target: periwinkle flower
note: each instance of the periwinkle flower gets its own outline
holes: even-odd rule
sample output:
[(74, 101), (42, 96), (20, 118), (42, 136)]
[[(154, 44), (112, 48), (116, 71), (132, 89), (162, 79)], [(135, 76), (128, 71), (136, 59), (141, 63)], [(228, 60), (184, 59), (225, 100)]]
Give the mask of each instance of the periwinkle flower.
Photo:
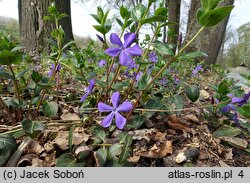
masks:
[(107, 61), (106, 63), (106, 60), (99, 60), (98, 63), (99, 67), (104, 67), (102, 66), (106, 65)]
[(157, 57), (156, 52), (150, 52), (152, 53), (148, 53), (149, 60), (154, 63), (157, 63), (158, 62), (158, 58)]
[(97, 38), (104, 44), (105, 44), (104, 40), (100, 35), (96, 34)]
[[(50, 71), (48, 72), (48, 76), (52, 76), (54, 69), (54, 68), (55, 67), (53, 63), (50, 67)], [(62, 68), (60, 64), (59, 63), (56, 67), (56, 72), (59, 72), (61, 69)]]
[(119, 54), (119, 63), (124, 66), (128, 66), (132, 61), (132, 56), (140, 56), (142, 55), (142, 51), (138, 44), (135, 44), (135, 45), (131, 47), (131, 46), (134, 42), (136, 38), (136, 34), (134, 33), (126, 33), (124, 36), (124, 43), (122, 43), (118, 35), (114, 33), (112, 33), (110, 37), (110, 42), (113, 44), (117, 45), (119, 47), (115, 47), (106, 49), (105, 53), (110, 56), (113, 57), (117, 57)]
[(111, 97), (111, 101), (113, 105), (113, 107), (108, 105), (101, 102), (98, 103), (98, 110), (101, 112), (110, 112), (110, 114), (104, 118), (104, 119), (101, 123), (102, 126), (105, 127), (105, 128), (110, 126), (112, 122), (114, 117), (115, 117), (115, 121), (116, 125), (119, 129), (123, 129), (126, 123), (126, 118), (125, 118), (118, 112), (128, 112), (133, 108), (132, 104), (128, 101), (123, 102), (121, 105), (119, 105), (120, 101), (120, 93), (118, 92), (114, 92)]
[(200, 65), (196, 66), (196, 67), (192, 72), (192, 77), (196, 76), (196, 74), (203, 68), (201, 67), (203, 66)]
[(95, 84), (95, 80), (93, 79), (92, 79), (88, 82), (90, 82), (89, 86), (85, 89), (85, 94), (81, 97), (80, 102), (84, 102), (89, 94), (91, 93)]
[[(136, 76), (136, 81), (137, 81), (142, 77), (143, 73), (141, 70)], [(135, 74), (136, 74), (136, 73), (135, 72)]]
[(160, 78), (160, 81), (159, 81), (162, 86), (165, 86), (167, 84), (167, 80), (164, 76), (161, 80)]
[(234, 104), (238, 104), (239, 107), (243, 106), (245, 103), (246, 105), (250, 97), (250, 92), (246, 94), (243, 94), (245, 95), (241, 98), (236, 97), (232, 97), (232, 103)]

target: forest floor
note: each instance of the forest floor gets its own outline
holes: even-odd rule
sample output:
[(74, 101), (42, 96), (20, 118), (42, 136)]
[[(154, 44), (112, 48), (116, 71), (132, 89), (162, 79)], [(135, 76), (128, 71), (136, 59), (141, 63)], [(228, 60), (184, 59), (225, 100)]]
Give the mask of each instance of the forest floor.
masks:
[[(207, 118), (206, 114), (210, 112), (203, 106), (211, 105), (211, 96), (213, 96), (213, 90), (204, 84), (201, 87), (202, 90), (199, 102), (192, 103), (185, 99), (185, 109), (178, 115), (174, 114), (164, 115), (156, 114), (146, 120), (142, 126), (136, 130), (130, 130), (129, 133), (132, 137), (133, 141), (132, 146), (133, 154), (128, 160), (130, 166), (145, 167), (212, 167), (227, 167), (250, 166), (250, 151), (246, 148), (250, 142), (250, 131), (244, 131), (240, 134), (236, 127), (233, 134), (220, 135), (227, 131), (223, 125), (226, 120), (223, 116), (218, 114), (215, 118)], [(35, 139), (32, 139), (23, 151), (21, 158), (16, 162), (16, 166), (27, 166), (50, 167), (54, 167), (59, 156), (69, 151), (69, 147), (68, 143), (70, 126), (74, 123), (76, 127), (73, 132), (73, 147), (72, 151), (75, 156), (81, 152), (88, 152), (88, 157), (85, 166), (98, 166), (96, 155), (96, 147), (91, 145), (94, 139), (90, 132), (91, 126), (99, 121), (94, 120), (86, 122), (87, 114), (79, 111), (79, 99), (68, 102), (67, 98), (69, 94), (73, 94), (80, 95), (79, 90), (75, 83), (70, 82), (66, 87), (61, 87), (57, 95), (52, 99), (57, 101), (60, 107), (58, 116), (51, 119), (44, 117), (39, 118), (46, 124), (46, 130)], [(106, 144), (113, 144), (119, 142), (118, 135), (121, 131), (115, 130), (105, 141)], [(20, 128), (20, 124), (6, 124), (1, 126), (0, 133), (10, 130), (14, 130)], [(210, 74), (203, 83), (208, 83), (205, 81), (215, 79)], [(25, 139), (22, 137), (17, 141), (20, 143)], [(240, 119), (248, 123), (250, 122), (245, 119)], [(227, 123), (234, 126), (231, 121)]]

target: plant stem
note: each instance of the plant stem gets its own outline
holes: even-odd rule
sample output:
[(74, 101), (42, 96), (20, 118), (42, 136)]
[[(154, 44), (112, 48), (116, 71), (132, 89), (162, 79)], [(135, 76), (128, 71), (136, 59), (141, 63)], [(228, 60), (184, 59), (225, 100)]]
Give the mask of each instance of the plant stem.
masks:
[(16, 123), (15, 119), (14, 119), (9, 110), (8, 107), (7, 107), (2, 99), (1, 95), (0, 98), (0, 104), (1, 110), (3, 107), (8, 116), (14, 124), (15, 123)]

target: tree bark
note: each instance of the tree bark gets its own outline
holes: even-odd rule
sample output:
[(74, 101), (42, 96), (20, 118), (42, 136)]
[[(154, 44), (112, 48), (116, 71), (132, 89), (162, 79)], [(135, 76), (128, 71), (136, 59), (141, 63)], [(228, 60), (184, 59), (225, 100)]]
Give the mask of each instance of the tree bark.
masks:
[(60, 13), (65, 13), (69, 16), (64, 18), (58, 23), (62, 26), (62, 27), (65, 33), (65, 38), (64, 42), (67, 43), (73, 40), (74, 40), (72, 28), (71, 15), (71, 7), (70, 0), (55, 0), (55, 3), (56, 7)]
[[(53, 30), (55, 26), (53, 22), (45, 21), (43, 19), (44, 16), (48, 15), (48, 8), (52, 2), (52, 0), (18, 0), (19, 16), (20, 35), (21, 39), (21, 44), (25, 47), (24, 52), (27, 53), (33, 57), (37, 56), (43, 51), (49, 52), (49, 44), (46, 38), (50, 38), (51, 31)], [(71, 23), (70, 10), (70, 0), (57, 0), (56, 5), (60, 13), (65, 13), (70, 16), (61, 20), (60, 25), (64, 28), (65, 34), (65, 43), (73, 39), (72, 27)]]
[(168, 31), (167, 44), (171, 44), (176, 45), (176, 47), (174, 47), (173, 52), (177, 51), (176, 50), (177, 45), (179, 32), (180, 14), (181, 0), (166, 0), (166, 2), (168, 9), (168, 21), (171, 22), (176, 22), (176, 24), (175, 25), (171, 25), (168, 27)]
[[(211, 28), (205, 29), (195, 41), (191, 44), (187, 50), (188, 51), (194, 51), (199, 50), (205, 52), (208, 56), (205, 63), (207, 65), (215, 64), (223, 41), (227, 25), (229, 18), (229, 16), (226, 18), (221, 22), (217, 25)], [(189, 14), (187, 28), (185, 42), (188, 42), (197, 32), (200, 28), (201, 27), (198, 23), (196, 17), (196, 13), (200, 6), (200, 0), (192, 0), (191, 2), (191, 6), (189, 10)], [(227, 0), (221, 4), (224, 6), (227, 5), (233, 5), (234, 1), (235, 0)]]

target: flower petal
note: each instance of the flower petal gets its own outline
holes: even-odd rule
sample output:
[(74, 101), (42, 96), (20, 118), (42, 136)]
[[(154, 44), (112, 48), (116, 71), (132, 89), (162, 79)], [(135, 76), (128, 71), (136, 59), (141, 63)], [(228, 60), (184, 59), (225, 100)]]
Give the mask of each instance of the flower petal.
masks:
[(140, 47), (138, 46), (140, 45), (135, 44), (137, 45), (132, 46), (134, 47), (128, 48), (127, 47), (126, 52), (133, 56), (141, 56), (142, 55), (142, 51)]
[(119, 63), (123, 66), (127, 66), (132, 62), (132, 58), (124, 51), (122, 51), (119, 56)]
[(115, 115), (115, 121), (116, 125), (119, 129), (123, 129), (123, 127), (124, 127), (126, 123), (126, 119), (118, 112), (116, 112)]
[(113, 32), (110, 36), (110, 42), (113, 44), (115, 44), (119, 46), (120, 47), (124, 46), (123, 45), (118, 35), (114, 33)]
[(91, 93), (88, 92), (84, 94), (80, 100), (80, 102), (84, 102), (89, 94)]
[(93, 79), (92, 79), (88, 82), (90, 82), (89, 86), (86, 88), (86, 92), (89, 93), (91, 93), (95, 84), (95, 80)]
[(111, 101), (115, 109), (116, 108), (117, 108), (119, 104), (120, 100), (120, 93), (118, 92), (114, 92), (116, 93), (113, 93), (111, 97)]
[(126, 33), (124, 36), (124, 45), (122, 45), (126, 48), (130, 46), (135, 40), (136, 38), (136, 34), (134, 33)]
[(102, 126), (105, 127), (109, 127), (111, 125), (113, 118), (115, 114), (112, 112), (107, 116), (106, 116), (102, 122), (101, 123)]
[(99, 102), (98, 105), (98, 110), (101, 112), (109, 112), (113, 110), (113, 107), (110, 106), (101, 102)]
[(126, 101), (122, 103), (117, 109), (118, 112), (129, 112), (133, 107), (133, 105), (128, 101)]
[(118, 56), (121, 51), (121, 49), (119, 48), (109, 48), (105, 50), (105, 53), (110, 56), (114, 57)]

